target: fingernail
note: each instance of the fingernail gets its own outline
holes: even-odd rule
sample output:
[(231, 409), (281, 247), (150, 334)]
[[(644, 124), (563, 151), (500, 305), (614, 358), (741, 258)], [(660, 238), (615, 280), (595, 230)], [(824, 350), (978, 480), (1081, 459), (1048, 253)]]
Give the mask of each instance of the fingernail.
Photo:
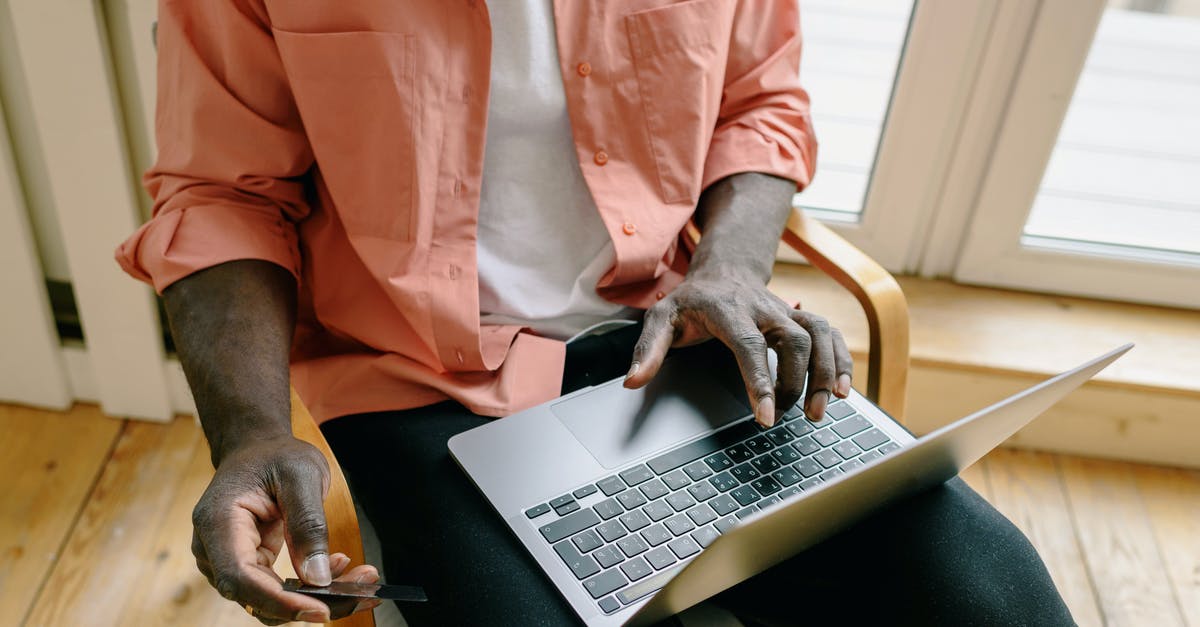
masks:
[(851, 377), (847, 373), (839, 376), (837, 383), (838, 396), (844, 398), (848, 396), (851, 386)]
[(775, 419), (774, 415), (775, 411), (774, 399), (770, 396), (763, 396), (759, 402), (756, 411), (756, 418), (759, 423), (766, 427), (770, 427), (774, 425)]
[(310, 585), (319, 586), (328, 586), (332, 581), (328, 554), (322, 553), (314, 553), (307, 558), (302, 564), (300, 573), (304, 581)]
[(372, 609), (378, 606), (382, 603), (382, 599), (370, 599), (359, 602), (354, 609), (354, 613)]
[(319, 610), (311, 609), (298, 612), (295, 618), (296, 621), (315, 623), (324, 623), (329, 621), (329, 613), (325, 610)]
[(626, 381), (635, 376), (639, 369), (641, 365), (637, 362), (633, 362), (628, 372), (625, 377)]

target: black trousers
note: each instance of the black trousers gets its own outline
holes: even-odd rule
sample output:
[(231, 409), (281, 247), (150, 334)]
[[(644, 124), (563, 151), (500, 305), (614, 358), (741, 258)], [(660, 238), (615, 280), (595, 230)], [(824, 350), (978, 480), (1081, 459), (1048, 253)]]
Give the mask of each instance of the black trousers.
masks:
[[(899, 503), (712, 599), (750, 625), (845, 624), (896, 625), (1070, 625), (1075, 623), (1034, 548), (1017, 528), (959, 479)], [(354, 494), (380, 537), (387, 581), (424, 585), (431, 600), (426, 604), (405, 604), (400, 607), (409, 625), (571, 625), (580, 622), (541, 570), (449, 456), (446, 443), (451, 436), (489, 421), (452, 401), (417, 409), (352, 416), (331, 420), (322, 427), (346, 474)], [(638, 330), (631, 327), (569, 345), (564, 392), (624, 374)]]

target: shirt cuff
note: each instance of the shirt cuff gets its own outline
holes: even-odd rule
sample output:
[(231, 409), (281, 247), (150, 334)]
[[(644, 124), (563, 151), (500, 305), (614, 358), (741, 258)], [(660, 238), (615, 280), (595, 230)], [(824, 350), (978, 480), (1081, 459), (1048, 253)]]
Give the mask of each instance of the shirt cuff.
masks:
[(810, 183), (815, 166), (816, 145), (810, 134), (804, 134), (799, 141), (789, 136), (774, 137), (749, 127), (735, 124), (718, 129), (711, 140), (704, 169), (701, 190), (706, 189), (714, 183), (733, 174), (752, 172), (768, 174), (795, 181), (799, 192)]
[(230, 261), (251, 259), (272, 262), (288, 270), (299, 281), (300, 258), (295, 225), (284, 219), (278, 210), (270, 207), (250, 207), (225, 204), (201, 204), (160, 214), (145, 224), (117, 248), (115, 256), (122, 269), (135, 278), (150, 283), (159, 294), (173, 283), (198, 271)]

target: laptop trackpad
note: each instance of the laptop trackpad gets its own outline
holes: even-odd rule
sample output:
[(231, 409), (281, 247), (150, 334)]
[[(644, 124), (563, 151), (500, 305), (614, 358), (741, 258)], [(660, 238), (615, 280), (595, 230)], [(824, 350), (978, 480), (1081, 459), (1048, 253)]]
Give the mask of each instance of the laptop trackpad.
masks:
[(582, 394), (552, 405), (551, 410), (604, 468), (615, 469), (634, 459), (665, 448), (748, 415), (749, 411), (705, 368), (689, 367), (686, 360), (668, 359), (652, 382), (640, 390), (626, 390), (618, 380), (604, 384)]

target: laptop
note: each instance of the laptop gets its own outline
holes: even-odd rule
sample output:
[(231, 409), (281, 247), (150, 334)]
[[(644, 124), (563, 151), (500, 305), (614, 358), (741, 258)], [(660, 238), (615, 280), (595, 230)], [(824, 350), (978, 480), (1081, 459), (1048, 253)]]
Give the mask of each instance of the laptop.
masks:
[(672, 353), (652, 383), (640, 390), (624, 389), (621, 378), (593, 386), (457, 435), (448, 442), (451, 454), (522, 542), (581, 619), (592, 626), (650, 624), (684, 610), (804, 550), (892, 502), (947, 481), (986, 454), (1133, 346), (1126, 345), (917, 439), (858, 392), (828, 405), (825, 415), (814, 423), (794, 406), (769, 430), (755, 424), (736, 365), (726, 349), (713, 343)]

